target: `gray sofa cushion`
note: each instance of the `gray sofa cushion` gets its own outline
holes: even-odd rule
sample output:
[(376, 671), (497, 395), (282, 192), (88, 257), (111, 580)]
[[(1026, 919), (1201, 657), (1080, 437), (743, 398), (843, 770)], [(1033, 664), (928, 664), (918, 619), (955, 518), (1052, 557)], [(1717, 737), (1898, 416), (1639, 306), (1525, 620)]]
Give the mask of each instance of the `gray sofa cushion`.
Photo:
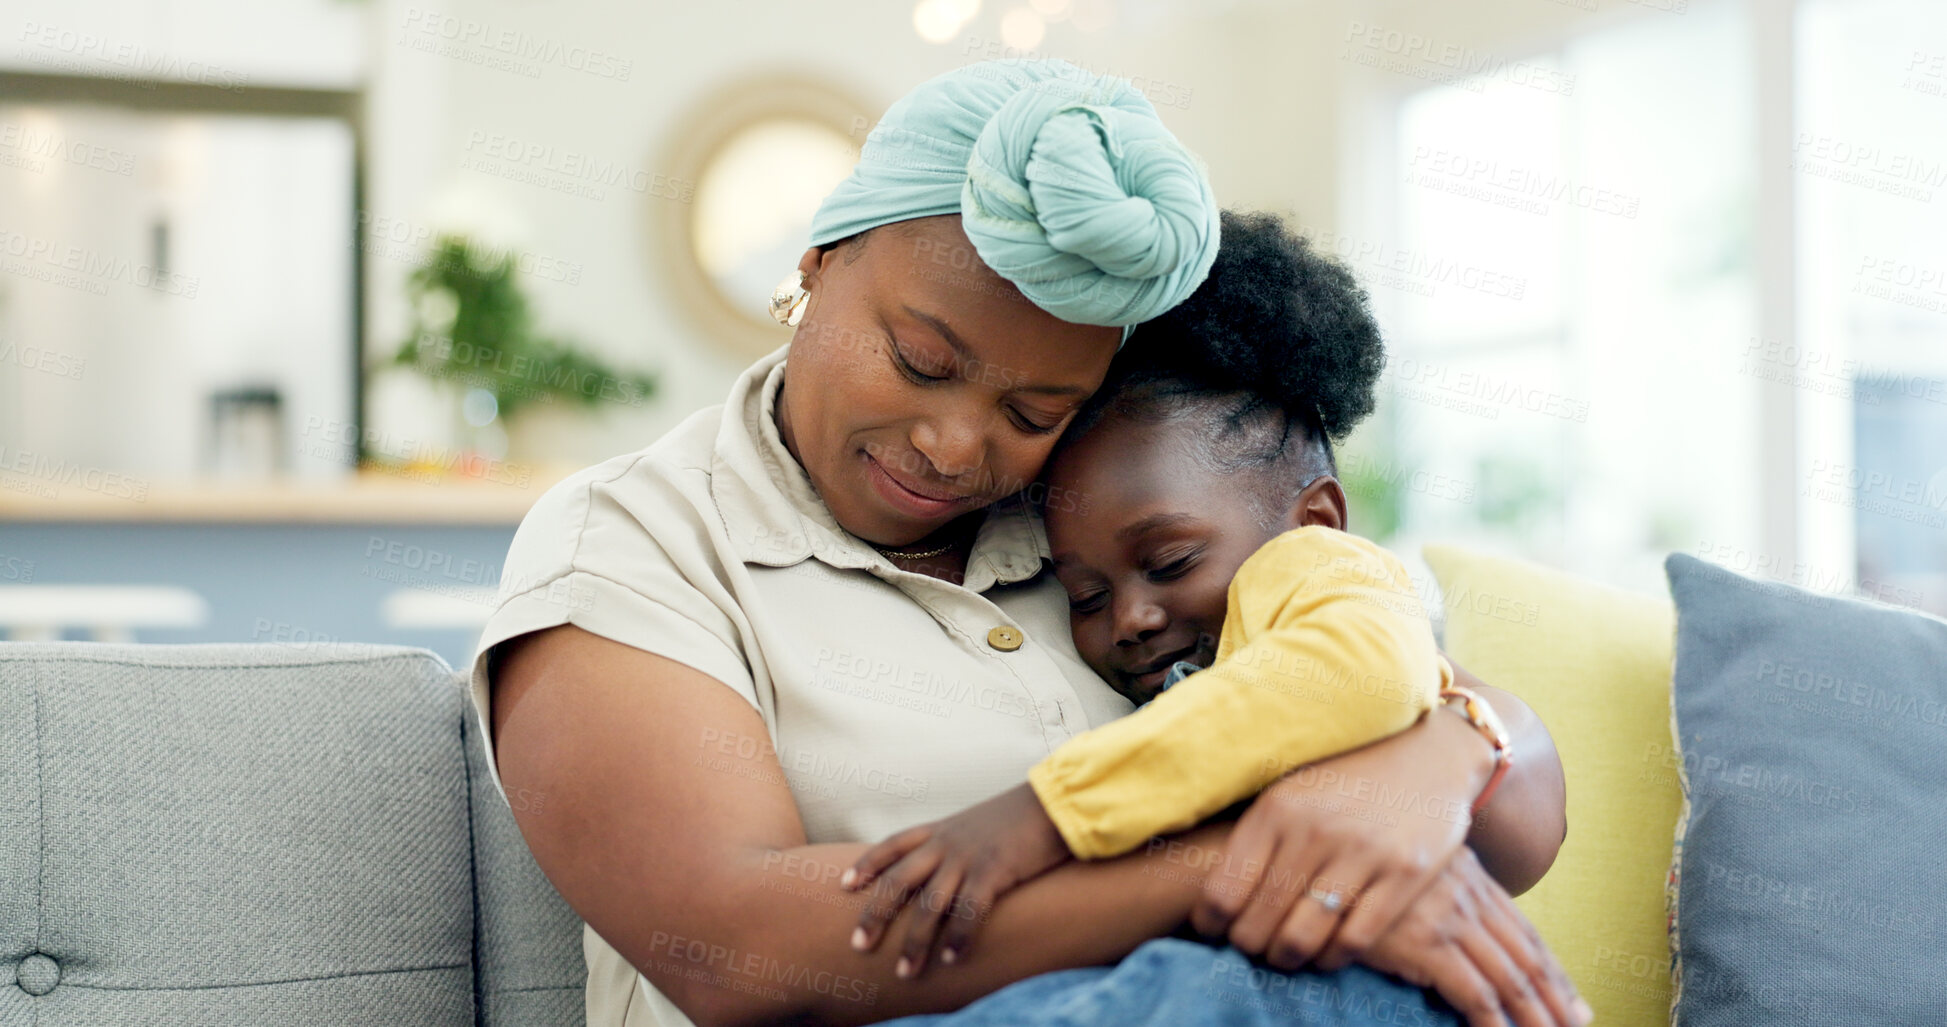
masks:
[(549, 996), (580, 974), (579, 923), (539, 877), (496, 791), (485, 785), (500, 826), (481, 808), (479, 776), (470, 765), (458, 677), (432, 653), (391, 647), (141, 646), (0, 643), (0, 1024), (468, 1024), (500, 1007), (520, 1008), (522, 1023), (581, 1023), (580, 1003), (502, 1001), (502, 981), (476, 969), (475, 892), (523, 927), (488, 933), (485, 967), (523, 963), (536, 995)]
[(1747, 579), (1679, 553), (1665, 561), (1678, 616), (1673, 697), (1687, 803), (1678, 852), (1677, 950), (1682, 964), (1677, 1020), (1685, 1027), (1793, 1023), (1938, 1024), (1947, 1005), (1947, 979), (1940, 973), (1947, 944), (1947, 783), (1947, 621)]

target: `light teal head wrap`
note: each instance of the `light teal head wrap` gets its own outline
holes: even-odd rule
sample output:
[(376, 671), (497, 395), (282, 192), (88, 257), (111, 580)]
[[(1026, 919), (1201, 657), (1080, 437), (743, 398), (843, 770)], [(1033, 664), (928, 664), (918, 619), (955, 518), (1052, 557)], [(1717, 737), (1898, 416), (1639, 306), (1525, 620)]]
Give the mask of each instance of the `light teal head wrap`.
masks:
[(854, 171), (822, 204), (813, 219), (811, 245), (826, 245), (886, 223), (957, 212), (981, 259), (1039, 307), (1071, 323), (1126, 327), (1156, 317), (1187, 298), (1209, 273), (1219, 245), (1219, 213), (1204, 166), (1162, 124), (1149, 101), (1125, 80), (1094, 75), (1060, 60), (1005, 60), (974, 64), (934, 77), (892, 105), (867, 139)]

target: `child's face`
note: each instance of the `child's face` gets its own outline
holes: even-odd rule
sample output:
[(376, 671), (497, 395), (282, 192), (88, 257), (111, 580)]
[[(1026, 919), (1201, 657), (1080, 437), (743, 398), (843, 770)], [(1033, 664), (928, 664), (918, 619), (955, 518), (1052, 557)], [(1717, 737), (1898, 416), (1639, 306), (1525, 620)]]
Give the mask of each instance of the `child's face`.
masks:
[(1119, 692), (1140, 705), (1157, 695), (1170, 666), (1178, 660), (1210, 665), (1226, 614), (1228, 586), (1245, 560), (1288, 526), (1266, 527), (1240, 491), (1251, 479), (1212, 471), (1190, 451), (1181, 426), (1140, 422), (1110, 415), (1057, 455), (1045, 471), (1049, 497), (1045, 517), (1057, 575), (1069, 596), (1073, 638), (1083, 659)]

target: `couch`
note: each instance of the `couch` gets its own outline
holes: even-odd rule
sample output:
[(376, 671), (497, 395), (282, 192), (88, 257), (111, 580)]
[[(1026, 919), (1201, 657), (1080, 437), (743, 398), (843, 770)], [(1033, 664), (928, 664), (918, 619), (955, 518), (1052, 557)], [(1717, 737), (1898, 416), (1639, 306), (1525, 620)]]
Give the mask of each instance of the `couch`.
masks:
[(87, 1025), (199, 1024), (545, 1025), (582, 1024), (585, 980), (580, 921), (539, 871), (490, 779), (459, 675), (429, 651), (381, 646), (132, 645), (0, 643), (0, 1024)]

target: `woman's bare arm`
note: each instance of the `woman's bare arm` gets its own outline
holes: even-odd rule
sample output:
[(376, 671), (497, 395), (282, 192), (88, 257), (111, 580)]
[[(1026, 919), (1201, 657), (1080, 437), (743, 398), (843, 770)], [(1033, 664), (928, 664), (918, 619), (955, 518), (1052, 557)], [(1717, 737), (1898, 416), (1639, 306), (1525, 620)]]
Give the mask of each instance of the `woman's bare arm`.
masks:
[(535, 800), (516, 804), (515, 819), (543, 871), (581, 918), (701, 1026), (766, 1023), (860, 1024), (913, 1013), (949, 1011), (1017, 980), (1052, 970), (1114, 962), (1147, 939), (1168, 934), (1185, 919), (1230, 825), (1210, 825), (1122, 859), (1061, 867), (1012, 893), (984, 927), (981, 951), (948, 973), (908, 982), (895, 976), (896, 948), (861, 955), (847, 944), (865, 896), (840, 891), (837, 876), (865, 850), (864, 844), (810, 846), (759, 714), (734, 692), (692, 668), (566, 625), (512, 640), (501, 651), (491, 706), (499, 774), (507, 791)]

